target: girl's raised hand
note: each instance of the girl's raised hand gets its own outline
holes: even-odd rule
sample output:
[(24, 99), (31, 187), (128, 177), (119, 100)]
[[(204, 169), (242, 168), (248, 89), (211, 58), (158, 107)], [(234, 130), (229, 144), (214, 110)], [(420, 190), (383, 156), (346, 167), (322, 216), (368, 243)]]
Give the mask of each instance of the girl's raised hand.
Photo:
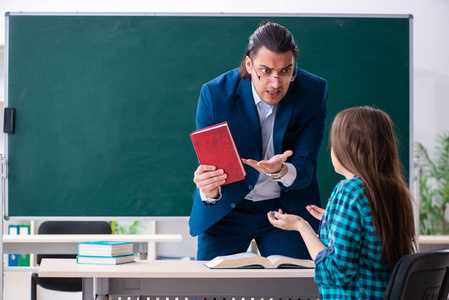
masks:
[(268, 218), (271, 224), (276, 227), (281, 229), (288, 230), (299, 230), (299, 226), (301, 221), (303, 221), (304, 220), (300, 217), (295, 215), (289, 214), (284, 214), (280, 208), (278, 212), (274, 211), (272, 211), (268, 212)]
[(321, 220), (323, 215), (325, 211), (325, 210), (315, 205), (307, 205), (306, 208), (312, 216), (314, 216), (316, 219)]

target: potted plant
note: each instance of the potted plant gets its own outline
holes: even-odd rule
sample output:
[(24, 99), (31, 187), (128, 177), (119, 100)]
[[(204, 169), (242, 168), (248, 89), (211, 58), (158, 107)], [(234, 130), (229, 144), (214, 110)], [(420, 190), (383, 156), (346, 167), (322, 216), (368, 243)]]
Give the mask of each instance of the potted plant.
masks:
[(116, 221), (111, 221), (108, 223), (110, 223), (113, 235), (114, 234), (136, 234), (142, 229), (145, 227), (142, 223), (141, 221), (134, 221), (130, 224), (120, 224)]
[(445, 217), (447, 206), (449, 202), (449, 131), (443, 130), (437, 136), (434, 158), (431, 158), (428, 151), (421, 143), (417, 143), (416, 150), (417, 157), (420, 165), (419, 190), (420, 203), (419, 207), (419, 211), (420, 224), (419, 228), (420, 234), (431, 235), (439, 234), (446, 235), (446, 222)]

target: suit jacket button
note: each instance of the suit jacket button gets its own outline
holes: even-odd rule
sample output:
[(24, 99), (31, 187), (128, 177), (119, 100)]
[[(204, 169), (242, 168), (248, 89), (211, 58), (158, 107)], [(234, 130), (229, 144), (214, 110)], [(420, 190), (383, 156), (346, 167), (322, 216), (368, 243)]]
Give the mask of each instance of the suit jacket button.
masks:
[(235, 203), (232, 203), (230, 204), (231, 208), (235, 208), (236, 207)]
[(254, 186), (253, 188), (253, 185), (249, 185), (248, 188), (249, 190), (253, 190)]

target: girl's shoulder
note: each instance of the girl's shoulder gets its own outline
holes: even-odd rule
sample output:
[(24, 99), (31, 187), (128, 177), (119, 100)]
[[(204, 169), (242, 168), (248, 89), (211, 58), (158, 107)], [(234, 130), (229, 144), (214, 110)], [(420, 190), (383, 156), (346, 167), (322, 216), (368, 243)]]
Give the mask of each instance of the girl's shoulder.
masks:
[(365, 193), (365, 188), (362, 180), (357, 176), (352, 177), (354, 178), (341, 180), (337, 185), (331, 197), (331, 198), (341, 205), (343, 202), (345, 206), (360, 205), (364, 206), (367, 201)]
[(364, 192), (364, 184), (362, 180), (357, 176), (354, 176), (353, 178), (341, 180), (337, 185), (335, 189), (336, 192), (346, 191), (355, 192), (357, 191)]

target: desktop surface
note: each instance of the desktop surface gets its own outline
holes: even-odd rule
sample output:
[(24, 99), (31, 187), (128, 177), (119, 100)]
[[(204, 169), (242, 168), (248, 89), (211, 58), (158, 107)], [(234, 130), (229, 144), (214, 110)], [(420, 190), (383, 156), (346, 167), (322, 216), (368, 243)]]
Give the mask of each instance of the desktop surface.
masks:
[(74, 259), (43, 259), (38, 273), (40, 277), (69, 277), (100, 278), (203, 278), (289, 278), (314, 277), (314, 269), (295, 269), (291, 268), (279, 269), (261, 269), (257, 268), (237, 269), (210, 269), (204, 265), (205, 261), (160, 260), (139, 260), (133, 263), (112, 265), (77, 264)]
[(204, 265), (205, 261), (159, 260), (140, 260), (133, 263), (114, 265), (77, 264), (74, 259), (43, 259), (38, 273), (39, 277), (83, 277), (83, 299), (91, 300), (120, 298), (125, 299), (130, 296), (145, 299), (157, 297), (161, 299), (215, 299), (219, 298), (238, 299), (249, 297), (256, 299), (319, 299), (318, 285), (314, 281), (314, 269), (209, 269)]

